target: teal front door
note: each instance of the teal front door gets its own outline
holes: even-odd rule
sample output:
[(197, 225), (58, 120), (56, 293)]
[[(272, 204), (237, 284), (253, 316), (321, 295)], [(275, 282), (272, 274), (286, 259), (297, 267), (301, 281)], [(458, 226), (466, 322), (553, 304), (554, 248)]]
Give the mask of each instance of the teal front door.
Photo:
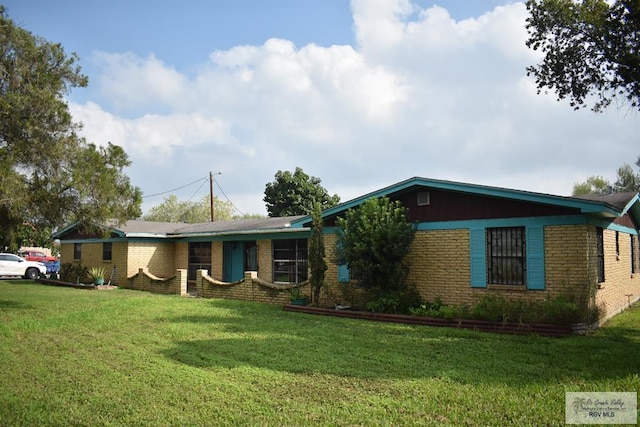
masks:
[(234, 282), (242, 279), (244, 275), (244, 242), (224, 242), (223, 247), (223, 280), (226, 282)]

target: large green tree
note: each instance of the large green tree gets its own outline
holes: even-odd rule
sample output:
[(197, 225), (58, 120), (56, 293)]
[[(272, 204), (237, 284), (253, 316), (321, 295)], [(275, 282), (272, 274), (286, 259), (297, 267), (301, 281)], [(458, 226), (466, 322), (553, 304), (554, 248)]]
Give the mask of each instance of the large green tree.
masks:
[(542, 52), (543, 58), (539, 64), (527, 68), (528, 74), (535, 77), (538, 91), (553, 90), (561, 100), (567, 98), (575, 109), (586, 107), (590, 96), (594, 97), (592, 109), (598, 112), (609, 106), (616, 97), (623, 97), (632, 107), (640, 109), (640, 2), (636, 0), (617, 0), (610, 2), (603, 0), (528, 0), (526, 4), (530, 14), (527, 23), (529, 35), (526, 45)]
[(0, 4), (0, 174), (2, 181), (0, 188), (0, 245), (15, 249), (17, 228), (25, 223), (38, 229), (57, 228), (68, 222), (77, 221), (88, 227), (111, 220), (122, 221), (140, 216), (141, 191), (132, 185), (122, 170), (131, 164), (123, 148), (110, 143), (103, 147), (88, 143), (77, 134), (81, 124), (73, 122), (64, 96), (74, 87), (85, 87), (89, 81), (81, 73), (76, 54), (66, 55), (61, 45), (49, 42), (16, 25), (8, 17), (4, 8)]
[(356, 276), (360, 285), (375, 292), (403, 291), (406, 286), (405, 280), (408, 273), (408, 267), (404, 261), (405, 257), (410, 251), (411, 245), (415, 236), (415, 226), (408, 220), (407, 211), (399, 201), (392, 202), (386, 197), (369, 199), (356, 209), (348, 209), (345, 216), (337, 219), (336, 260), (339, 264), (347, 264), (349, 268)]
[(326, 189), (320, 185), (321, 181), (319, 178), (307, 175), (300, 167), (296, 167), (294, 173), (287, 171), (278, 171), (275, 175), (275, 181), (266, 184), (264, 201), (266, 205), (269, 217), (277, 217), (295, 215), (307, 215), (312, 213), (315, 202), (320, 203), (322, 209), (326, 209), (336, 205), (341, 201), (338, 195), (329, 195)]
[[(211, 220), (211, 212), (210, 195), (206, 195), (200, 200), (195, 202), (189, 201), (179, 201), (176, 195), (169, 195), (162, 203), (151, 208), (143, 217), (144, 220), (150, 221), (173, 222), (196, 223), (207, 222)], [(234, 207), (231, 202), (225, 202), (214, 196), (214, 221), (221, 221), (229, 220), (233, 218)]]
[[(602, 176), (589, 176), (585, 182), (574, 184), (573, 193), (574, 196), (593, 194), (607, 194), (613, 192), (617, 193), (630, 192), (640, 192), (640, 174), (634, 172), (632, 168), (629, 164), (625, 163), (618, 168), (616, 181), (612, 184)], [(640, 168), (640, 156), (635, 164)]]

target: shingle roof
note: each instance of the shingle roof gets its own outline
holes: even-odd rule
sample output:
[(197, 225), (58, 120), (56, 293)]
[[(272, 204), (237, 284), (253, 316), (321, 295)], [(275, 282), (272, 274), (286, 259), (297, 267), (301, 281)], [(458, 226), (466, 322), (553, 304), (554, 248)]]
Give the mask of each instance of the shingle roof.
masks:
[(113, 227), (113, 228), (126, 234), (135, 233), (165, 234), (173, 232), (178, 228), (185, 226), (187, 224), (183, 223), (160, 222), (154, 221), (134, 220), (130, 220), (121, 225)]
[(193, 234), (224, 233), (244, 231), (273, 230), (283, 229), (290, 227), (291, 222), (305, 216), (289, 216), (287, 217), (277, 217), (261, 218), (245, 219), (226, 221), (221, 221), (191, 224), (184, 224), (168, 234)]
[(573, 196), (580, 199), (593, 201), (602, 202), (619, 209), (622, 210), (636, 197), (638, 193), (634, 192), (625, 192), (623, 193), (615, 193), (600, 195), (590, 194), (592, 195)]

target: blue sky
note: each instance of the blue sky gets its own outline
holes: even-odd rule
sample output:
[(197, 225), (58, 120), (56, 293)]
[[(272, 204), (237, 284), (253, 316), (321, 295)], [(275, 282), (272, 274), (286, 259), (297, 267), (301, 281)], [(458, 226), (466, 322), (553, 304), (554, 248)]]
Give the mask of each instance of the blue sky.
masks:
[[(73, 117), (84, 124), (83, 136), (99, 145), (110, 141), (124, 147), (134, 164), (126, 172), (147, 196), (180, 187), (220, 170), (216, 180), (229, 199), (244, 213), (264, 213), (263, 189), (278, 170), (294, 170), (296, 166), (321, 179), (324, 187), (346, 200), (413, 176), (447, 179), (557, 194), (570, 194), (573, 184), (595, 174), (614, 180), (616, 170), (624, 161), (633, 165), (638, 155), (637, 135), (640, 125), (638, 114), (623, 105), (598, 115), (588, 111), (573, 111), (566, 102), (556, 102), (554, 95), (538, 95), (524, 69), (539, 57), (524, 46), (526, 7), (515, 1), (306, 0), (165, 1), (161, 0), (4, 0), (9, 16), (19, 25), (78, 54), (84, 72), (90, 79), (89, 88), (74, 90), (68, 97)], [(181, 200), (198, 199), (207, 193), (209, 187), (196, 184), (174, 192)], [(144, 210), (160, 202), (166, 195), (145, 198)]]

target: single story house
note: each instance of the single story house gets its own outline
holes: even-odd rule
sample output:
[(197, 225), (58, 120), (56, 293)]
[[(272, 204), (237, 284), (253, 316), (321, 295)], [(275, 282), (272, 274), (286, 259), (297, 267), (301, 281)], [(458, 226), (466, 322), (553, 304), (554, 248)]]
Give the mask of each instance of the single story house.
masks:
[[(328, 269), (322, 298), (328, 304), (335, 303), (340, 288), (351, 282), (348, 268), (332, 261), (336, 219), (368, 199), (385, 196), (400, 201), (408, 210), (409, 219), (416, 224), (417, 232), (408, 260), (410, 265), (409, 283), (427, 300), (439, 299), (448, 304), (471, 304), (483, 295), (492, 294), (521, 299), (540, 300), (568, 293), (591, 291), (600, 310), (601, 320), (611, 317), (640, 298), (639, 245), (640, 202), (638, 193), (630, 193), (568, 197), (473, 184), (414, 177), (370, 193), (328, 209), (323, 214)], [(182, 272), (184, 282), (200, 296), (251, 299), (270, 302), (284, 302), (281, 290), (304, 283), (308, 278), (307, 253), (312, 221), (310, 215), (190, 224), (131, 221), (110, 230), (110, 236), (82, 234), (75, 224), (56, 233), (54, 238), (61, 240), (61, 263), (78, 263), (88, 266), (102, 265), (114, 272), (112, 283), (136, 288), (135, 278), (145, 275), (158, 282)], [(185, 285), (170, 292), (185, 293)]]

